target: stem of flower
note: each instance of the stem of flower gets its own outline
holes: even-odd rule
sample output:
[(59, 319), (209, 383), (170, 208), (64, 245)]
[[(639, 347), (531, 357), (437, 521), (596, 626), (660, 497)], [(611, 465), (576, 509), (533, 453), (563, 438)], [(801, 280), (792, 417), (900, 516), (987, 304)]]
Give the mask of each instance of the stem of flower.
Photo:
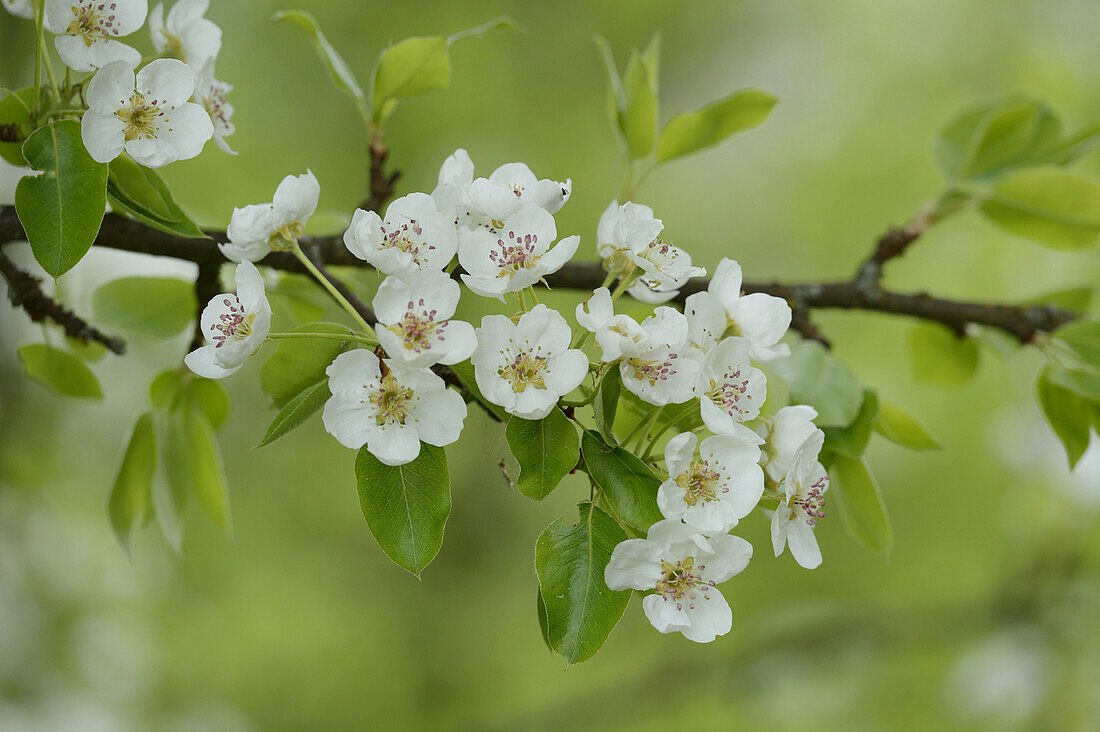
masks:
[(293, 241), (291, 249), (295, 256), (339, 304), (345, 309), (367, 334), (373, 336), (374, 332), (371, 326), (317, 268), (301, 249), (297, 241)]
[(34, 20), (36, 37), (35, 44), (35, 60), (34, 77), (35, 105), (31, 118), (32, 126), (37, 126), (37, 117), (40, 110), (41, 88), (41, 66), (42, 48), (44, 43), (43, 30), (44, 6), (45, 0), (36, 0), (34, 7)]
[(655, 408), (648, 416), (640, 421), (621, 442), (625, 447), (631, 440), (640, 435), (644, 440), (644, 436), (656, 421), (664, 407), (662, 406)]
[(641, 458), (644, 461), (648, 459), (658, 441), (663, 435), (667, 431), (677, 423), (690, 414), (695, 404), (694, 400), (690, 401), (666, 423), (661, 428), (652, 438)]
[(321, 339), (336, 340), (344, 342), (349, 341), (357, 342), (372, 346), (377, 346), (378, 342), (376, 340), (357, 334), (321, 333), (313, 332), (295, 332), (291, 333), (268, 333), (267, 340), (300, 339)]
[(627, 290), (637, 277), (638, 269), (636, 266), (622, 276), (611, 296), (612, 303), (616, 302), (621, 295)]

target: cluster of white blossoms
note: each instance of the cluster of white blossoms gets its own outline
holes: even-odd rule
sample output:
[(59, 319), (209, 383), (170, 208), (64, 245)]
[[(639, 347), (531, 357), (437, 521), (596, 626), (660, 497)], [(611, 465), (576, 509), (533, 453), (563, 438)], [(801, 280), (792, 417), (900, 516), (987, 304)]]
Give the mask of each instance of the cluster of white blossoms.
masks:
[[(111, 162), (124, 151), (136, 162), (151, 168), (197, 156), (211, 137), (222, 150), (235, 155), (224, 139), (234, 132), (233, 109), (225, 97), (233, 87), (215, 78), (214, 64), (221, 45), (222, 30), (205, 16), (210, 0), (179, 0), (166, 12), (160, 3), (149, 13), (147, 0), (44, 0), (42, 26), (54, 36), (54, 45), (63, 63), (75, 72), (95, 72), (83, 93), (88, 108), (82, 119), (82, 140), (91, 157), (101, 163)], [(148, 17), (153, 46), (160, 57), (143, 66), (142, 53), (122, 40), (139, 30)], [(34, 18), (34, 6), (31, 0), (3, 0), (4, 8), (18, 17)]]
[[(651, 304), (672, 299), (690, 278), (704, 274), (682, 249), (661, 241), (662, 223), (642, 204), (613, 202), (599, 221), (597, 249), (617, 290), (600, 287), (575, 308), (576, 321), (588, 332), (576, 338), (563, 315), (538, 301), (533, 287), (572, 258), (580, 239), (574, 235), (558, 241), (554, 215), (569, 198), (572, 183), (538, 179), (522, 162), (502, 165), (487, 178), (476, 178), (470, 157), (460, 148), (443, 163), (433, 193), (411, 193), (393, 201), (383, 215), (357, 209), (342, 240), (349, 251), (385, 275), (373, 299), (374, 328), (328, 366), (330, 396), (322, 412), (325, 427), (343, 446), (366, 449), (385, 465), (401, 465), (416, 459), (423, 443), (440, 447), (458, 440), (468, 411), (464, 399), (432, 370), (470, 360), (480, 396), (519, 419), (542, 420), (592, 372), (599, 378), (616, 367), (624, 387), (649, 406), (653, 421), (668, 407), (666, 429), (695, 411), (703, 426), (671, 436), (663, 450), (667, 476), (655, 496), (664, 519), (650, 527), (646, 538), (626, 540), (615, 548), (604, 574), (610, 589), (653, 590), (643, 601), (644, 612), (660, 633), (675, 632), (704, 643), (731, 630), (732, 612), (717, 586), (746, 567), (753, 547), (730, 532), (761, 503), (777, 506), (771, 516), (774, 553), (779, 557), (788, 545), (798, 564), (811, 570), (822, 562), (813, 529), (823, 514), (828, 475), (818, 460), (824, 437), (811, 407), (796, 404), (762, 417), (768, 379), (757, 365), (785, 357), (790, 349), (780, 341), (791, 323), (791, 310), (784, 300), (764, 294), (743, 294), (740, 266), (723, 258), (706, 289), (686, 297), (684, 311), (660, 304), (642, 321), (615, 311), (615, 300), (624, 293)], [(305, 257), (297, 243), (318, 203), (319, 181), (308, 172), (283, 179), (270, 202), (235, 208), (222, 252), (237, 264), (238, 295), (217, 295), (203, 313), (202, 327), (208, 343), (188, 356), (187, 363), (198, 374), (215, 378), (233, 373), (268, 337), (270, 313), (254, 263), (276, 249)], [(479, 326), (453, 319), (461, 296), (460, 281), (476, 295), (501, 299), (511, 292), (521, 308), (516, 315), (484, 315)], [(593, 364), (580, 346), (591, 334), (601, 362)]]

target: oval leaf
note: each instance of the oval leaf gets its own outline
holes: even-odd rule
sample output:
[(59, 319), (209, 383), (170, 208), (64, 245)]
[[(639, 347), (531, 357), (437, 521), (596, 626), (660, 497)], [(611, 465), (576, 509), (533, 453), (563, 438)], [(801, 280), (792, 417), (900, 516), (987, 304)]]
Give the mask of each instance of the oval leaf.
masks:
[(748, 89), (735, 92), (729, 96), (696, 110), (680, 113), (672, 117), (661, 131), (657, 144), (656, 157), (658, 161), (665, 161), (694, 152), (718, 143), (739, 132), (758, 126), (766, 119), (777, 102), (777, 98), (761, 90)]
[(17, 354), (26, 375), (35, 381), (63, 396), (79, 398), (102, 399), (103, 393), (97, 378), (84, 362), (70, 353), (42, 344), (28, 344), (19, 348)]
[(185, 422), (187, 433), (188, 453), (191, 465), (191, 490), (198, 504), (211, 520), (224, 531), (230, 531), (230, 512), (228, 487), (223, 467), (221, 453), (213, 429), (206, 417), (200, 410), (192, 409), (188, 412)]
[(837, 496), (842, 521), (849, 532), (857, 541), (873, 551), (888, 554), (893, 546), (892, 527), (879, 488), (864, 460), (833, 453), (830, 460), (831, 487)]
[[(348, 344), (329, 339), (288, 339), (278, 343), (274, 353), (261, 367), (261, 386), (277, 407), (283, 407), (293, 398), (309, 387), (326, 378), (325, 370), (338, 354), (345, 350)], [(308, 332), (350, 334), (348, 327), (333, 323), (315, 322), (296, 328), (293, 332)]]
[(644, 532), (654, 523), (663, 518), (655, 499), (661, 481), (646, 464), (626, 449), (608, 444), (595, 432), (586, 429), (580, 445), (587, 471), (603, 492), (616, 516), (628, 525)]
[(120, 542), (128, 553), (130, 538), (133, 530), (144, 523), (152, 511), (152, 486), (156, 472), (157, 458), (156, 439), (152, 413), (145, 413), (139, 417), (131, 432), (126, 451), (109, 498), (108, 511), (112, 526)]
[(1080, 360), (1093, 368), (1100, 369), (1100, 321), (1079, 319), (1064, 326), (1055, 331), (1054, 335), (1066, 343)]
[(364, 447), (358, 452), (355, 467), (360, 504), (369, 529), (381, 548), (395, 563), (418, 576), (439, 552), (451, 506), (450, 483), (445, 454), (443, 448), (422, 444), (419, 456), (412, 462), (398, 466), (388, 466), (380, 462)]
[(795, 403), (808, 404), (814, 407), (819, 415), (816, 423), (820, 426), (846, 427), (856, 419), (864, 398), (863, 388), (855, 374), (846, 364), (831, 356), (820, 343), (812, 341), (802, 341), (791, 345), (791, 356), (772, 364), (772, 371), (789, 385), (790, 400)]
[[(1090, 402), (1059, 383), (1056, 377), (1057, 371), (1052, 367), (1048, 367), (1043, 370), (1036, 384), (1036, 394), (1037, 400), (1050, 426), (1065, 448), (1071, 470), (1075, 466), (1089, 445), (1090, 437), (1090, 427), (1093, 415), (1097, 413), (1095, 409), (1090, 409)], [(1100, 425), (1095, 426), (1100, 432)]]
[(942, 449), (942, 445), (931, 433), (928, 428), (902, 406), (892, 401), (880, 398), (880, 406), (878, 415), (874, 425), (877, 432), (890, 441), (912, 450), (922, 451)]
[(407, 38), (385, 49), (377, 63), (374, 76), (373, 97), (373, 114), (375, 122), (380, 122), (392, 112), (395, 100), (414, 96), (435, 90), (446, 89), (449, 85), (451, 72), (447, 38), (440, 36)]
[(598, 428), (605, 439), (610, 444), (616, 444), (617, 441), (613, 431), (613, 427), (622, 390), (621, 371), (612, 365), (601, 381), (598, 394), (593, 403), (594, 414)]
[(624, 79), (625, 105), (622, 117), (622, 129), (632, 158), (643, 158), (652, 151), (657, 130), (658, 113), (657, 80), (639, 54), (635, 51), (629, 60)]
[(175, 278), (127, 277), (111, 281), (98, 288), (93, 296), (93, 310), (98, 321), (148, 337), (158, 339), (170, 338), (184, 331), (195, 316), (197, 305), (193, 284)]
[(535, 543), (535, 563), (546, 622), (545, 635), (549, 645), (570, 663), (579, 663), (591, 657), (603, 644), (625, 611), (630, 598), (630, 590), (612, 592), (605, 583), (604, 572), (614, 547), (627, 538), (621, 527), (606, 513), (586, 502), (579, 505), (580, 519), (572, 523), (565, 515), (546, 528)]
[(15, 194), (16, 210), (36, 259), (45, 271), (56, 278), (70, 269), (84, 256), (95, 240), (105, 212), (107, 166), (96, 162), (89, 156), (82, 143), (80, 123), (74, 120), (65, 120), (41, 127), (28, 137), (22, 148), (24, 156), (32, 168), (42, 171), (41, 175), (24, 177), (19, 180)]
[(167, 184), (155, 170), (136, 164), (123, 154), (110, 163), (108, 169), (107, 194), (113, 209), (148, 225), (174, 235), (187, 238), (207, 238), (205, 233), (182, 209), (175, 200)]
[(280, 438), (299, 426), (311, 416), (322, 408), (331, 395), (327, 380), (323, 380), (304, 390), (287, 402), (272, 422), (263, 439), (257, 447), (262, 447)]
[(524, 495), (537, 501), (544, 499), (570, 471), (576, 467), (579, 457), (580, 442), (575, 425), (556, 407), (542, 420), (527, 420), (512, 416), (507, 425), (506, 436), (512, 453), (519, 463), (521, 472), (517, 484), (519, 491)]
[(980, 209), (985, 217), (1006, 231), (1054, 249), (1077, 250), (1094, 246), (1100, 234), (1100, 184), (1083, 176), (1054, 167), (1041, 167), (1022, 170), (1005, 177), (996, 185), (991, 196), (981, 202)]
[(835, 452), (851, 457), (859, 457), (863, 455), (870, 438), (877, 417), (879, 413), (879, 402), (876, 392), (870, 389), (865, 389), (862, 404), (855, 420), (848, 427), (828, 427), (824, 428), (826, 447)]
[(972, 339), (957, 335), (949, 329), (936, 323), (923, 323), (912, 328), (909, 333), (910, 353), (914, 379), (919, 382), (951, 385), (962, 384), (968, 381), (976, 372), (979, 360), (979, 351)]
[(1048, 107), (1040, 101), (1016, 96), (995, 99), (964, 111), (948, 124), (935, 141), (935, 152), (938, 163), (948, 177), (954, 179), (987, 178), (1011, 168), (1036, 163), (1040, 155), (1052, 149), (1061, 139), (1060, 123)]

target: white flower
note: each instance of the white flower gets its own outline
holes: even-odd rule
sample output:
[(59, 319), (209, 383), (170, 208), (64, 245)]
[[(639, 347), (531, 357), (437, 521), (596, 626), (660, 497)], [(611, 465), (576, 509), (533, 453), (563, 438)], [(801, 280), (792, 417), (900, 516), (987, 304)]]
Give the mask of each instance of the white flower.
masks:
[(440, 271), (448, 265), (456, 252), (457, 242), (454, 224), (440, 212), (431, 196), (423, 193), (412, 193), (389, 203), (384, 220), (376, 212), (357, 209), (350, 225), (343, 238), (345, 245), (351, 253), (388, 275), (409, 276), (420, 270), (433, 270)]
[(266, 299), (263, 280), (255, 265), (248, 261), (237, 264), (235, 276), (237, 294), (227, 293), (220, 294), (211, 299), (201, 315), (201, 329), (207, 343), (185, 356), (185, 363), (194, 373), (207, 378), (223, 378), (237, 371), (251, 355), (261, 347), (270, 329), (271, 309)]
[(501, 221), (495, 221), (493, 228), (480, 227), (474, 230), (462, 229), (459, 234), (459, 261), (466, 273), (462, 275), (463, 282), (473, 291), (481, 296), (503, 298), (504, 293), (515, 292), (534, 284), (547, 275), (557, 271), (574, 255), (579, 243), (579, 236), (565, 237), (552, 248), (557, 232), (553, 216), (545, 209), (537, 205), (525, 204), (516, 209)]
[(686, 401), (691, 398), (700, 372), (700, 361), (694, 357), (687, 340), (687, 323), (683, 314), (670, 307), (656, 307), (653, 315), (642, 322), (641, 328), (647, 336), (643, 341), (625, 337), (618, 343), (625, 358), (619, 363), (623, 385), (644, 401), (659, 406)]
[(428, 367), (437, 363), (453, 364), (471, 357), (477, 342), (473, 328), (469, 323), (448, 319), (453, 316), (460, 298), (460, 286), (443, 272), (428, 270), (414, 275), (407, 280), (391, 276), (383, 281), (372, 303), (378, 320), (376, 331), (380, 343), (390, 358), (410, 366)]
[(817, 459), (824, 442), (824, 434), (819, 428), (800, 446), (789, 469), (780, 481), (777, 489), (781, 496), (779, 504), (772, 516), (771, 534), (775, 556), (781, 556), (785, 546), (789, 545), (796, 562), (805, 569), (815, 569), (823, 559), (813, 530), (818, 519), (824, 517), (824, 495), (830, 482), (827, 473)]
[(758, 434), (766, 440), (766, 452), (763, 456), (765, 469), (769, 478), (779, 482), (789, 470), (800, 447), (818, 429), (812, 420), (818, 416), (816, 410), (808, 405), (794, 405), (784, 407), (757, 429)]
[(2, 4), (5, 10), (14, 16), (28, 19), (32, 19), (34, 16), (33, 0), (2, 0)]
[(143, 60), (139, 51), (117, 40), (136, 31), (144, 24), (147, 12), (147, 0), (46, 0), (43, 18), (44, 27), (56, 35), (55, 46), (62, 61), (72, 70), (84, 72), (103, 67), (114, 61), (125, 61), (134, 68)]
[(524, 163), (509, 163), (499, 167), (487, 178), (479, 178), (471, 182), (468, 188), (468, 205), (476, 212), (492, 220), (503, 221), (527, 204), (533, 204), (552, 214), (558, 211), (571, 196), (571, 179), (563, 183), (546, 179), (539, 180)]
[(386, 359), (384, 373), (378, 356), (367, 350), (357, 349), (340, 354), (326, 370), (332, 395), (326, 403), (322, 416), (325, 429), (345, 446), (356, 450), (364, 445), (380, 461), (387, 465), (401, 465), (412, 461), (420, 454), (421, 442), (441, 447), (455, 442), (460, 435), (468, 408), (459, 393), (447, 388), (442, 379), (427, 369), (394, 369), (395, 363)]
[(682, 249), (663, 242), (660, 236), (663, 226), (662, 220), (654, 218), (652, 209), (646, 205), (630, 202), (620, 205), (613, 200), (601, 216), (597, 229), (597, 250), (607, 269), (625, 274), (635, 266), (642, 268), (642, 273), (628, 291), (634, 299), (653, 304), (665, 302), (675, 296), (680, 288), (691, 278), (706, 275), (705, 269), (692, 266), (690, 255)]
[(648, 333), (634, 319), (627, 315), (614, 313), (613, 304), (609, 290), (605, 286), (595, 290), (589, 298), (576, 306), (575, 314), (578, 324), (594, 334), (604, 363), (616, 362), (624, 356), (624, 345), (629, 350), (637, 350), (639, 344), (648, 343)]
[(706, 276), (705, 268), (693, 266), (690, 254), (678, 247), (664, 242), (659, 237), (652, 242), (638, 255), (631, 258), (644, 272), (626, 291), (635, 299), (648, 303), (659, 303), (668, 301), (677, 295), (681, 287), (691, 278)]
[(542, 419), (553, 409), (559, 398), (579, 386), (588, 371), (588, 360), (582, 351), (570, 348), (571, 333), (568, 324), (559, 313), (540, 304), (523, 314), (516, 323), (502, 315), (486, 315), (477, 331), (477, 348), (472, 357), (477, 385), (488, 400), (503, 407), (509, 413), (524, 419)]
[(149, 17), (149, 30), (154, 47), (159, 54), (178, 58), (194, 68), (198, 69), (217, 56), (221, 46), (222, 31), (215, 23), (203, 17), (209, 6), (209, 0), (177, 0), (165, 18), (163, 4), (158, 3), (153, 9)]
[(706, 292), (696, 292), (686, 298), (684, 305), (684, 312), (688, 322), (689, 334), (689, 339), (693, 347), (697, 348), (703, 354), (709, 353), (711, 349), (720, 342), (728, 326), (726, 314), (714, 296)]
[(745, 338), (731, 337), (724, 340), (711, 350), (705, 358), (696, 388), (696, 395), (700, 401), (702, 418), (708, 429), (717, 434), (737, 435), (760, 444), (762, 440), (756, 433), (740, 423), (748, 421), (757, 417), (766, 397), (766, 377), (764, 373), (750, 364), (749, 357), (750, 342)]
[(233, 89), (232, 85), (215, 79), (214, 60), (211, 56), (195, 74), (195, 82), (194, 101), (202, 106), (210, 117), (214, 129), (213, 138), (216, 145), (226, 153), (233, 155), (238, 154), (230, 148), (225, 138), (233, 134), (235, 127), (231, 120), (234, 110), (233, 106), (227, 101), (226, 96)]
[(699, 310), (706, 308), (723, 312), (735, 334), (747, 338), (752, 344), (751, 357), (758, 362), (768, 362), (790, 355), (789, 345), (778, 343), (790, 325), (792, 313), (789, 305), (785, 300), (763, 293), (741, 294), (742, 274), (740, 266), (736, 261), (724, 258), (717, 267), (708, 286), (708, 295), (697, 299), (695, 308)]
[(732, 610), (716, 586), (744, 570), (752, 556), (752, 546), (742, 538), (724, 534), (709, 539), (678, 521), (664, 520), (651, 525), (646, 539), (631, 539), (617, 544), (605, 569), (605, 581), (610, 590), (655, 590), (643, 599), (643, 609), (651, 624), (661, 633), (680, 632), (689, 640), (705, 643), (729, 632), (732, 626)]
[(278, 185), (271, 203), (247, 205), (241, 208), (235, 207), (227, 231), (228, 243), (219, 244), (222, 253), (232, 261), (259, 261), (273, 250), (285, 250), (302, 235), (308, 220), (316, 210), (320, 193), (320, 184), (310, 170), (304, 174), (296, 176), (288, 175)]
[(689, 526), (707, 535), (725, 534), (754, 509), (764, 492), (764, 474), (758, 463), (760, 448), (754, 443), (737, 437), (723, 436), (708, 437), (699, 444), (699, 457), (695, 459), (695, 450), (698, 439), (694, 433), (684, 432), (671, 439), (666, 446), (665, 455), (669, 478), (658, 489), (657, 502), (665, 519), (682, 520)]
[(653, 217), (653, 210), (648, 206), (632, 202), (625, 202), (621, 207), (616, 200), (611, 202), (600, 218), (597, 229), (597, 253), (611, 268), (619, 269), (624, 261), (631, 261), (626, 257), (639, 255), (658, 237), (663, 229), (662, 221)]
[(133, 65), (123, 61), (112, 62), (99, 70), (88, 85), (86, 95), (89, 109), (83, 116), (81, 130), (83, 143), (91, 157), (101, 164), (113, 160), (125, 150), (134, 161), (151, 168), (197, 156), (213, 134), (213, 125), (202, 107), (188, 101), (193, 92), (194, 76), (191, 70), (179, 60), (160, 59), (149, 63), (135, 75)]
[(474, 165), (465, 149), (459, 148), (443, 162), (438, 175), (437, 184), (431, 195), (441, 213), (448, 219), (456, 223), (461, 209), (464, 216), (468, 203), (468, 189), (473, 180)]

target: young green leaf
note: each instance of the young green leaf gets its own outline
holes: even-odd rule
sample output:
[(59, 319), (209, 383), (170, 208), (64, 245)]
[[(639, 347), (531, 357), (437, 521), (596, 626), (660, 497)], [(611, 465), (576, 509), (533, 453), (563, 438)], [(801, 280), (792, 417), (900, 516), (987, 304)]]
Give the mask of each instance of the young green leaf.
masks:
[(16, 133), (15, 142), (0, 142), (0, 158), (15, 166), (22, 167), (27, 164), (22, 152), (22, 141), (31, 133), (30, 120), (30, 111), (35, 105), (35, 87), (28, 87), (17, 91), (7, 93), (0, 101), (0, 126), (14, 126)]
[(588, 503), (580, 503), (579, 520), (572, 522), (564, 515), (548, 526), (538, 538), (535, 549), (535, 562), (546, 621), (546, 636), (549, 646), (572, 664), (587, 660), (601, 647), (625, 611), (631, 595), (629, 590), (615, 592), (608, 589), (604, 577), (604, 572), (615, 546), (627, 538), (621, 527), (602, 510)]
[(826, 447), (836, 453), (855, 458), (862, 456), (868, 443), (880, 410), (878, 397), (875, 391), (870, 389), (865, 389), (862, 404), (854, 421), (846, 427), (828, 427), (824, 428)]
[(499, 16), (489, 21), (474, 27), (466, 29), (450, 34), (447, 38), (449, 45), (453, 45), (455, 42), (469, 38), (476, 38), (487, 34), (492, 31), (500, 29), (507, 29), (522, 33), (527, 32), (524, 26), (508, 16)]
[(438, 553), (442, 545), (444, 530), (451, 509), (450, 483), (445, 454), (443, 448), (422, 444), (419, 456), (411, 462), (400, 466), (389, 466), (382, 463), (364, 447), (358, 452), (355, 467), (360, 504), (370, 531), (386, 555), (401, 567), (418, 576)]
[(1095, 286), (1081, 286), (1061, 289), (1043, 294), (1026, 300), (1024, 304), (1049, 304), (1078, 314), (1085, 313), (1089, 308), (1092, 302), (1095, 289)]
[[(322, 380), (328, 380), (325, 371), (334, 358), (346, 349), (347, 344), (332, 339), (291, 339), (279, 342), (272, 356), (263, 364), (260, 375), (262, 388), (272, 399), (275, 406), (281, 408), (304, 390)], [(296, 328), (293, 332), (309, 332), (346, 334), (350, 332), (346, 326), (323, 322), (315, 322)]]
[(155, 339), (165, 339), (177, 335), (185, 330), (195, 317), (197, 305), (193, 284), (174, 278), (148, 277), (125, 277), (107, 282), (95, 291), (92, 302), (93, 311), (98, 321), (112, 326)]
[(186, 390), (190, 403), (204, 415), (212, 428), (216, 431), (220, 429), (228, 417), (231, 409), (231, 399), (228, 391), (221, 381), (194, 376), (190, 381)]
[(97, 377), (80, 359), (69, 353), (43, 344), (27, 344), (18, 349), (17, 354), (26, 375), (33, 380), (63, 396), (78, 398), (102, 399), (103, 393)]
[(1067, 370), (1055, 368), (1050, 371), (1048, 377), (1052, 383), (1075, 394), (1085, 400), (1100, 405), (1100, 371), (1091, 371), (1084, 369), (1073, 369)]
[(302, 424), (311, 416), (322, 408), (331, 395), (327, 380), (323, 380), (305, 389), (286, 403), (272, 422), (262, 440), (257, 447), (262, 447), (282, 437)]
[(902, 406), (895, 402), (879, 397), (879, 412), (874, 424), (875, 430), (886, 439), (909, 449), (919, 451), (942, 449), (942, 445), (931, 433), (928, 428)]
[(625, 94), (622, 83), (609, 42), (603, 36), (597, 35), (593, 39), (599, 50), (601, 59), (606, 73), (607, 81), (606, 108), (611, 127), (617, 138), (624, 144), (622, 125), (622, 115), (626, 105)]
[(70, 336), (66, 336), (66, 343), (72, 352), (83, 360), (89, 362), (94, 363), (99, 361), (107, 354), (107, 348), (97, 341), (89, 340), (86, 342)]
[(912, 328), (909, 332), (910, 353), (914, 379), (919, 382), (951, 385), (966, 383), (976, 372), (979, 360), (979, 351), (972, 339), (964, 336), (958, 336), (949, 329), (936, 323), (923, 323)]
[(517, 482), (518, 490), (524, 495), (537, 501), (543, 500), (578, 463), (580, 443), (576, 427), (560, 410), (555, 408), (542, 420), (527, 420), (512, 416), (507, 424), (506, 437), (512, 453), (519, 463), (521, 472)]
[(788, 384), (791, 401), (795, 403), (808, 404), (814, 407), (819, 415), (816, 421), (819, 426), (846, 427), (856, 419), (864, 398), (863, 388), (853, 371), (844, 363), (828, 354), (821, 344), (811, 341), (802, 341), (792, 345), (791, 356), (772, 365), (773, 373)]
[(329, 42), (321, 30), (316, 20), (310, 13), (300, 10), (288, 10), (276, 13), (272, 19), (276, 21), (287, 21), (299, 27), (309, 35), (318, 56), (335, 87), (349, 96), (365, 109), (365, 96), (353, 73), (345, 61)]
[[(1075, 466), (1087, 449), (1090, 439), (1090, 429), (1097, 411), (1090, 407), (1090, 402), (1062, 385), (1055, 379), (1056, 370), (1052, 367), (1047, 367), (1042, 371), (1036, 384), (1036, 394), (1037, 400), (1050, 426), (1065, 448), (1071, 470)], [(1096, 428), (1100, 432), (1100, 424)]]
[(859, 542), (869, 549), (888, 555), (893, 545), (893, 536), (890, 521), (878, 486), (863, 459), (833, 453), (828, 456), (832, 493), (836, 495), (842, 521), (850, 534)]
[(581, 443), (581, 450), (588, 473), (601, 489), (616, 516), (628, 525), (644, 532), (654, 523), (663, 518), (656, 501), (657, 490), (661, 481), (646, 464), (626, 449), (608, 444), (595, 432), (585, 430)]
[(168, 185), (155, 170), (137, 164), (122, 154), (108, 165), (107, 195), (114, 211), (123, 213), (130, 217), (173, 235), (188, 238), (207, 238), (205, 233), (182, 209), (175, 200)]
[(25, 176), (18, 181), (15, 194), (15, 207), (36, 260), (51, 276), (58, 277), (73, 267), (86, 253), (96, 238), (105, 212), (107, 166), (94, 161), (85, 149), (81, 137), (81, 124), (74, 120), (66, 120), (49, 124), (31, 133), (21, 149), (29, 165), (43, 174), (35, 176)]
[(613, 428), (622, 389), (621, 372), (617, 367), (612, 366), (602, 379), (597, 396), (593, 402), (593, 407), (597, 426), (605, 439), (610, 444), (617, 444)]
[(154, 378), (150, 385), (150, 401), (153, 407), (158, 410), (169, 411), (173, 409), (178, 400), (183, 396), (183, 385), (185, 374), (178, 368), (164, 370)]
[(657, 130), (658, 114), (657, 81), (640, 55), (635, 51), (629, 60), (624, 79), (625, 105), (622, 116), (622, 127), (631, 157), (636, 159), (645, 157), (652, 151)]
[(1012, 168), (1038, 163), (1041, 154), (1050, 149), (1061, 140), (1060, 123), (1048, 107), (1039, 101), (1017, 96), (1010, 96), (995, 99), (964, 111), (946, 126), (935, 142), (935, 152), (938, 163), (948, 177), (954, 179), (980, 179), (992, 177)]
[(223, 467), (221, 453), (212, 427), (204, 414), (196, 409), (189, 409), (184, 421), (187, 433), (188, 453), (191, 465), (191, 490), (198, 504), (211, 520), (224, 531), (229, 532), (231, 526), (228, 487)]
[(1079, 319), (1061, 327), (1054, 332), (1055, 336), (1065, 342), (1084, 363), (1096, 369), (1100, 369), (1100, 321), (1094, 320)]
[(156, 438), (152, 413), (145, 413), (140, 416), (132, 429), (121, 465), (109, 498), (108, 511), (112, 526), (121, 544), (129, 553), (129, 542), (132, 531), (143, 523), (150, 516), (152, 509), (152, 485), (156, 474), (157, 458)]
[(1100, 184), (1086, 177), (1054, 167), (1039, 167), (1025, 169), (1007, 176), (998, 182), (990, 196), (981, 202), (980, 209), (984, 216), (994, 224), (1011, 233), (1051, 248), (1071, 251), (1094, 247), (1100, 234)]
[(152, 494), (154, 511), (158, 523), (167, 542), (177, 552), (181, 551), (183, 538), (183, 524), (182, 515), (192, 492), (192, 468), (185, 408), (177, 408), (167, 412), (155, 412), (154, 419), (160, 455), (159, 475), (154, 481)]
[(699, 109), (680, 113), (672, 117), (661, 131), (657, 142), (656, 159), (661, 162), (692, 153), (718, 143), (735, 134), (758, 126), (766, 119), (777, 102), (777, 98), (761, 90), (748, 89), (739, 91)]

